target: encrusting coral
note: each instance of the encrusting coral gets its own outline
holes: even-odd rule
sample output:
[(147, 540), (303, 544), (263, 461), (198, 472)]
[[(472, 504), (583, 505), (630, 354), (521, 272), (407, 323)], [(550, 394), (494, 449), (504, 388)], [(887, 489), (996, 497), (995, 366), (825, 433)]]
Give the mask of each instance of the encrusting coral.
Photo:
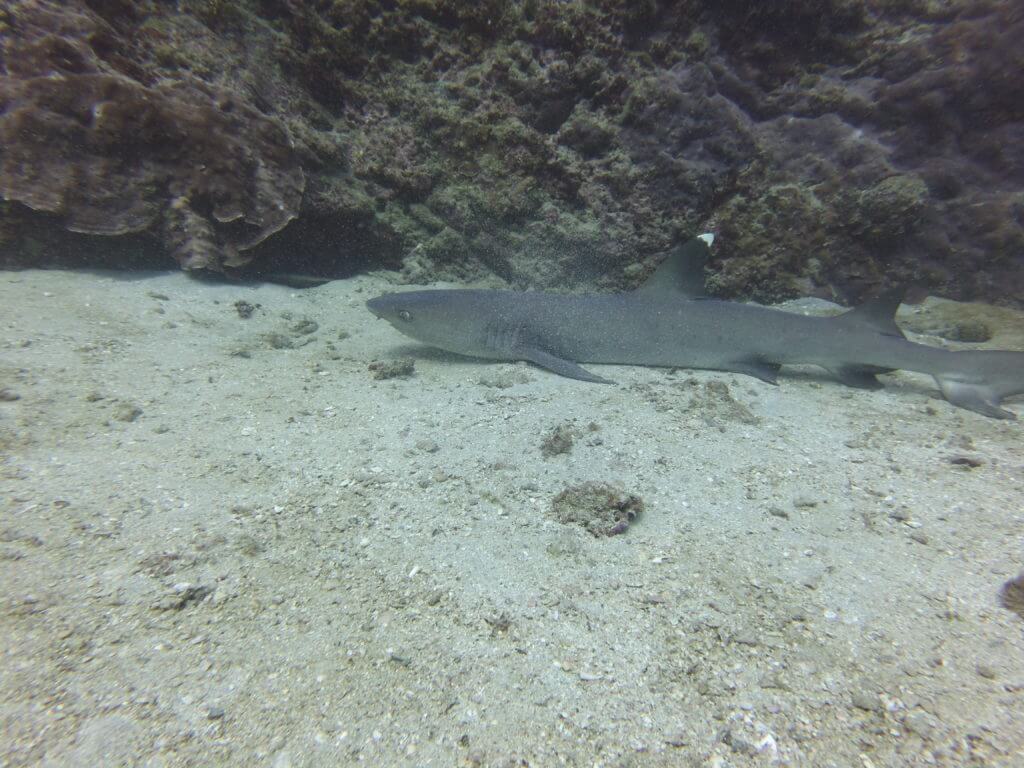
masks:
[(185, 268), (219, 269), (246, 263), (246, 251), (271, 236), (298, 215), (305, 179), (289, 136), (279, 124), (229, 92), (223, 92), (193, 78), (145, 84), (113, 68), (96, 53), (117, 45), (116, 32), (86, 7), (43, 0), (21, 0), (6, 13), (12, 33), (3, 37), (0, 81), (0, 196), (57, 217), (68, 230), (91, 234), (116, 235), (156, 228), (169, 250)]
[[(0, 264), (38, 264), (94, 249), (103, 264), (123, 263), (138, 251), (158, 261), (173, 252), (184, 265), (226, 269), (250, 261), (249, 272), (292, 270), (337, 277), (377, 265), (400, 269), (406, 281), (500, 279), (517, 288), (621, 290), (636, 285), (674, 241), (711, 229), (719, 233), (710, 268), (714, 295), (774, 301), (805, 294), (856, 302), (889, 286), (914, 284), (945, 296), (1019, 303), (1024, 292), (1023, 141), (1022, 4), (971, 0), (828, 0), (636, 2), (632, 0), (400, 0), (7, 0), (0, 10), (0, 199)], [(104, 242), (81, 236), (68, 248), (41, 246), (72, 237), (65, 231), (146, 233)], [(147, 250), (151, 233), (162, 248)]]

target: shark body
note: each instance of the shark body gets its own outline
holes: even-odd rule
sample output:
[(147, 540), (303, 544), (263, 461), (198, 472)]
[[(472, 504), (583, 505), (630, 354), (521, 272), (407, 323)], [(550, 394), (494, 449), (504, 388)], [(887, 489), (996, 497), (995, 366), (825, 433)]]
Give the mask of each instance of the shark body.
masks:
[(711, 369), (749, 374), (774, 385), (782, 364), (813, 364), (827, 369), (847, 385), (864, 388), (882, 387), (875, 375), (899, 368), (933, 375), (947, 401), (994, 418), (1016, 418), (1014, 413), (999, 406), (1003, 398), (1024, 392), (1024, 351), (951, 351), (906, 341), (894, 318), (901, 294), (889, 293), (836, 317), (810, 317), (758, 306), (705, 298), (703, 287), (703, 271), (712, 237), (705, 235), (690, 241), (670, 255), (643, 286), (633, 292), (605, 295), (576, 295), (484, 290), (427, 290), (383, 295), (367, 302), (368, 309), (405, 335), (432, 346), (463, 355), (500, 360), (526, 360), (564, 376), (589, 382), (612, 383), (584, 369), (579, 363), (616, 364)]

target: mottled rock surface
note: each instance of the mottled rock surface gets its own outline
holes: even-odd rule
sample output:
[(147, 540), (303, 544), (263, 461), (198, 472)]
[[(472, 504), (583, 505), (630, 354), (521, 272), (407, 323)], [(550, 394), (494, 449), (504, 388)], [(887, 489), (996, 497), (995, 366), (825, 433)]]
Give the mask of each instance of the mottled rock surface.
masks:
[[(1018, 3), (977, 0), (851, 0), (762, 2), (491, 2), (342, 0), (162, 3), (103, 0), (62, 4), (62, 20), (26, 23), (51, 7), (41, 0), (22, 0), (0, 15), (19, 56), (4, 55), (2, 125), (7, 127), (0, 164), (43, 154), (16, 129), (31, 118), (49, 125), (61, 163), (36, 163), (46, 190), (5, 190), (0, 236), (40, 261), (47, 249), (22, 243), (42, 236), (18, 204), (57, 214), (51, 224), (104, 233), (149, 228), (186, 265), (221, 268), (255, 258), (254, 269), (287, 267), (338, 275), (376, 264), (401, 269), (408, 281), (496, 276), (516, 286), (620, 288), (635, 283), (671, 243), (707, 227), (718, 231), (712, 286), (719, 294), (773, 300), (806, 293), (853, 302), (890, 284), (915, 283), (950, 297), (1015, 302), (1024, 294), (1024, 121), (1021, 72), (1024, 13)], [(83, 77), (72, 106), (90, 110), (100, 83), (121, 83), (124, 103), (147, 102), (173, 141), (141, 140), (141, 151), (104, 154), (94, 128), (69, 122), (75, 109), (41, 93), (46, 68), (56, 69), (69, 85)], [(91, 187), (50, 182), (69, 162), (87, 178), (128, 179), (110, 189), (98, 210), (78, 210)], [(195, 158), (214, 167), (215, 184), (196, 182)], [(106, 136), (107, 146), (135, 147), (124, 126)], [(298, 218), (280, 234), (247, 251), (294, 216)], [(67, 155), (84, 141), (85, 157)]]
[(111, 236), (156, 229), (166, 247), (185, 268), (217, 268), (245, 263), (244, 252), (284, 227), (297, 213), (305, 180), (290, 139), (282, 127), (233, 94), (183, 73), (176, 79), (155, 78), (122, 63), (120, 47), (128, 43), (116, 30), (83, 5), (24, 0), (5, 12), (11, 31), (3, 43), (4, 73), (0, 80), (0, 142), (0, 193), (5, 199), (54, 216), (54, 222), (76, 233)]

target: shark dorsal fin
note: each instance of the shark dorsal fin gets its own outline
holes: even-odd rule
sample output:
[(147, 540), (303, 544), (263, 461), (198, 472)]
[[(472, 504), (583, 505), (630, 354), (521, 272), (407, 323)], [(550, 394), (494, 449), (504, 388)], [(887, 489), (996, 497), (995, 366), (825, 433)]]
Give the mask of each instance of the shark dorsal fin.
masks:
[(639, 292), (661, 292), (679, 294), (689, 298), (703, 298), (707, 296), (705, 288), (704, 269), (710, 255), (710, 248), (715, 236), (709, 233), (696, 237), (673, 249), (657, 268), (637, 290)]
[(869, 326), (886, 335), (904, 337), (903, 333), (895, 321), (895, 315), (904, 297), (905, 289), (901, 287), (890, 289), (840, 316), (844, 322), (852, 322)]

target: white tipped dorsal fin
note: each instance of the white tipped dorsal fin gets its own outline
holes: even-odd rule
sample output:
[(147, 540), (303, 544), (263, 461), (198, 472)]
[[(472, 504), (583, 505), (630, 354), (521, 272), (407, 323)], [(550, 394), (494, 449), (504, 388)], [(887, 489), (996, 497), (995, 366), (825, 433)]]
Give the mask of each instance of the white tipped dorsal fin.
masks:
[(685, 298), (696, 299), (705, 297), (704, 274), (704, 267), (709, 257), (711, 244), (714, 238), (714, 234), (706, 233), (693, 238), (685, 243), (676, 247), (669, 252), (657, 268), (637, 290), (646, 293), (671, 293)]

